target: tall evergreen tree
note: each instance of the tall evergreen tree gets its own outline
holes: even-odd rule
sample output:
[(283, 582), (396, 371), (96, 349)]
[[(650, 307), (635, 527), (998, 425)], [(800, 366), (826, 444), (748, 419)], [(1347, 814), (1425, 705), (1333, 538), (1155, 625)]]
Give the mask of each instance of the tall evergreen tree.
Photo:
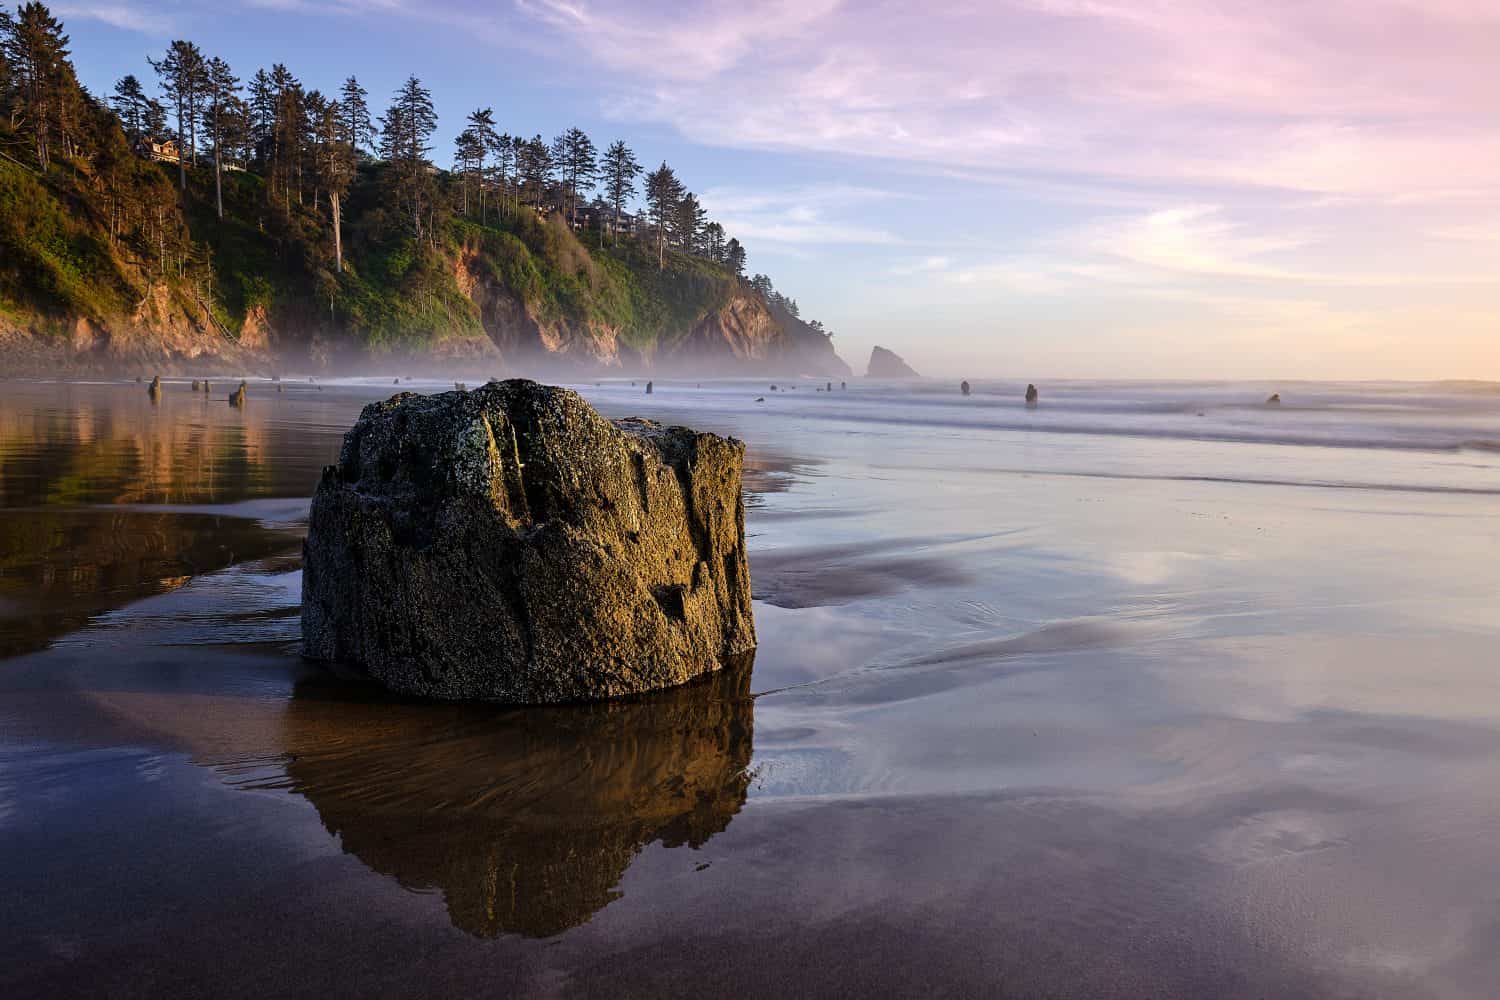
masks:
[(432, 180), (428, 173), (431, 138), (437, 127), (437, 119), (430, 93), (413, 75), (401, 87), (382, 121), (382, 155), (390, 164), (390, 174), (398, 204), (411, 215), (414, 234), (420, 239), (424, 234), (423, 215), (429, 209)]
[(158, 137), (166, 134), (168, 126), (168, 116), (165, 108), (159, 101), (149, 98), (143, 112), (143, 127), (145, 136)]
[(0, 55), (6, 66), (14, 106), (12, 118), (21, 122), (21, 132), (30, 131), (37, 165), (43, 170), (48, 168), (55, 139), (66, 143), (66, 125), (75, 110), (68, 105), (78, 102), (80, 94), (69, 58), (68, 39), (61, 24), (41, 2), (21, 5), (14, 16), (7, 15), (0, 23)]
[(482, 222), (487, 222), (486, 179), (486, 160), (498, 143), (499, 137), (496, 131), (492, 108), (477, 109), (468, 116), (468, 127), (466, 131), (471, 135), (474, 146), (472, 153), (473, 166), (478, 182)]
[(280, 191), (284, 210), (289, 214), (291, 201), (294, 193), (298, 204), (302, 203), (302, 178), (308, 130), (307, 96), (300, 82), (285, 72), (280, 80), (273, 67), (273, 84), (278, 86), (273, 132), (273, 167), (271, 177), (271, 187)]
[(461, 194), (461, 211), (466, 217), (469, 213), (469, 192), (471, 181), (476, 177), (482, 177), (483, 162), (487, 151), (483, 139), (472, 125), (463, 130), (455, 139), (455, 171), (459, 174)]
[(141, 83), (132, 73), (118, 80), (109, 101), (120, 119), (126, 135), (133, 141), (140, 141), (145, 134), (145, 127), (149, 100)]
[(198, 108), (206, 76), (206, 64), (201, 52), (193, 43), (182, 40), (176, 40), (171, 43), (165, 56), (160, 60), (148, 60), (158, 75), (165, 96), (175, 108), (180, 187), (185, 189), (187, 161), (191, 158), (196, 162), (196, 128)]
[(651, 218), (656, 231), (659, 256), (659, 268), (664, 269), (664, 251), (668, 229), (682, 199), (684, 188), (671, 168), (664, 161), (660, 167), (646, 175), (646, 196)]
[(223, 165), (224, 130), (227, 106), (238, 99), (240, 81), (234, 76), (228, 63), (220, 57), (214, 57), (206, 61), (204, 93), (205, 100), (204, 121), (212, 147), (215, 179), (215, 205), (217, 218), (223, 219), (222, 177)]
[(357, 133), (350, 130), (348, 114), (339, 101), (322, 102), (320, 117), (314, 122), (314, 159), (319, 185), (328, 193), (336, 272), (343, 273), (342, 232), (342, 215), (343, 199), (354, 177), (358, 153), (349, 136)]
[[(264, 122), (266, 147), (264, 155), (265, 167), (268, 176), (267, 193), (271, 198), (280, 193), (284, 211), (289, 213), (292, 189), (297, 178), (300, 152), (305, 131), (304, 95), (301, 84), (285, 65), (277, 63), (264, 81), (268, 105)], [(252, 80), (252, 101), (261, 98), (254, 90), (261, 80)]]
[(688, 253), (699, 253), (701, 249), (700, 240), (701, 234), (706, 221), (706, 212), (692, 192), (687, 192), (680, 198), (671, 214), (671, 224), (676, 244)]
[(743, 276), (746, 262), (746, 253), (738, 238), (730, 238), (726, 245), (725, 252), (725, 262), (737, 276)]
[(590, 138), (580, 128), (572, 127), (555, 139), (552, 146), (552, 154), (562, 182), (564, 202), (563, 209), (571, 225), (575, 221), (579, 195), (591, 190), (598, 175), (597, 150)]
[(555, 165), (550, 147), (539, 134), (530, 139), (518, 142), (516, 168), (524, 198), (539, 209), (543, 209), (545, 199), (554, 177)]
[(368, 148), (377, 136), (366, 99), (368, 94), (353, 75), (343, 82), (339, 99), (342, 139), (357, 156), (360, 151)]
[(707, 257), (717, 263), (724, 263), (725, 231), (722, 225), (715, 221), (707, 224), (704, 228), (703, 235), (704, 247)]
[(253, 159), (257, 167), (263, 170), (270, 159), (275, 118), (276, 92), (270, 76), (263, 67), (259, 68), (248, 84), (249, 140), (254, 150)]
[(624, 207), (635, 193), (635, 179), (643, 171), (629, 146), (622, 140), (616, 140), (606, 149), (602, 164), (604, 183), (610, 205), (613, 212), (615, 239), (617, 245), (622, 212)]
[(503, 209), (506, 204), (507, 195), (511, 188), (511, 173), (516, 161), (517, 139), (508, 133), (497, 135), (491, 142), (490, 153), (496, 163), (494, 168)]

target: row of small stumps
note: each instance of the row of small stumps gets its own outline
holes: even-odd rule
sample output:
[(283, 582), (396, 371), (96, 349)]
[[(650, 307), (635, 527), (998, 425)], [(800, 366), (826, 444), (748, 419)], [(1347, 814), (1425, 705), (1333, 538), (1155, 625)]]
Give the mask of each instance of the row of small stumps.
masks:
[[(228, 398), (229, 405), (236, 408), (243, 408), (248, 397), (248, 388), (246, 380), (241, 380), (235, 390)], [(160, 376), (155, 375), (146, 390), (153, 403), (158, 402), (163, 392), (163, 387)], [(192, 379), (190, 384), (191, 392), (203, 392), (206, 399), (211, 391), (211, 382), (207, 380)], [(278, 393), (284, 392), (284, 386), (279, 376), (272, 379)], [(315, 385), (314, 378), (308, 378), (309, 384), (314, 384), (318, 391), (322, 390), (322, 385)], [(142, 383), (144, 378), (137, 377), (135, 382)]]

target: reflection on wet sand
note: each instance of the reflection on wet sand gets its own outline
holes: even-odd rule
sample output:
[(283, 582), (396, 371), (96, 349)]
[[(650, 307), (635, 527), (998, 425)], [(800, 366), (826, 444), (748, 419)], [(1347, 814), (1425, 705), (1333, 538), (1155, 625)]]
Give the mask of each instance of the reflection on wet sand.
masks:
[(753, 716), (748, 660), (694, 684), (634, 701), (519, 711), (395, 701), (330, 679), (299, 682), (284, 715), (285, 778), (246, 781), (245, 788), (286, 787), (311, 801), (329, 833), (369, 867), (414, 890), (442, 890), (453, 925), (480, 938), (510, 933), (543, 938), (582, 924), (622, 894), (616, 887), (637, 853), (650, 842), (697, 847), (725, 828), (746, 802), (752, 747)]
[(92, 616), (144, 597), (176, 589), (195, 575), (296, 547), (296, 537), (243, 518), (195, 514), (78, 508), (70, 509), (7, 510), (0, 519), (0, 658), (43, 648), (49, 641), (84, 625)]
[(208, 406), (182, 385), (167, 384), (160, 407), (154, 408), (137, 386), (107, 384), (59, 386), (17, 383), (0, 396), (0, 507), (104, 503), (218, 504), (250, 497), (309, 495), (321, 468), (337, 451), (342, 425), (343, 415), (358, 412), (357, 400), (287, 401), (242, 411), (222, 405)]

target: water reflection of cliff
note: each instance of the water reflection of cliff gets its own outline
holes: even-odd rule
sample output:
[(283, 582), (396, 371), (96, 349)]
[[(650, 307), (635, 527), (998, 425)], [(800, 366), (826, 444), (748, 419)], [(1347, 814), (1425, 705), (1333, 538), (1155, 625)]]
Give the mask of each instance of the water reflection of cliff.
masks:
[(86, 508), (62, 509), (4, 510), (0, 515), (0, 659), (42, 648), (50, 641), (87, 623), (93, 616), (141, 598), (175, 589), (193, 576), (247, 560), (295, 549), (296, 536), (264, 527), (249, 519), (208, 515)]
[(316, 482), (319, 469), (337, 452), (338, 430), (317, 419), (327, 404), (264, 394), (243, 410), (231, 409), (222, 398), (205, 399), (185, 386), (167, 385), (160, 404), (153, 406), (140, 386), (14, 383), (0, 397), (0, 507), (101, 503), (219, 504), (253, 497), (306, 495)]
[(299, 685), (285, 720), (291, 788), (311, 800), (328, 831), (367, 865), (411, 889), (441, 889), (454, 925), (481, 938), (510, 932), (542, 938), (581, 924), (621, 895), (617, 885), (640, 849), (656, 840), (668, 847), (700, 845), (725, 828), (746, 800), (753, 727), (748, 662), (682, 688), (626, 702), (519, 710), (348, 700), (348, 689), (328, 682)]

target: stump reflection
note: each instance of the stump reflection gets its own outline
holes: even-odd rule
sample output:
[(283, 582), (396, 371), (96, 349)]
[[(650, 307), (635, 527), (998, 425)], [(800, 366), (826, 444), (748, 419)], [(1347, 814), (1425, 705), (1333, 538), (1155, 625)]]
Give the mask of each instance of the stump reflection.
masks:
[(326, 680), (299, 684), (285, 719), (291, 788), (311, 801), (328, 831), (367, 866), (414, 890), (442, 890), (453, 925), (480, 938), (512, 933), (545, 938), (581, 924), (622, 895), (617, 885), (640, 849), (658, 840), (666, 847), (699, 846), (724, 829), (746, 800), (752, 750), (753, 704), (749, 694), (749, 656), (721, 671), (680, 688), (622, 701), (586, 705), (515, 709), (403, 702)]

